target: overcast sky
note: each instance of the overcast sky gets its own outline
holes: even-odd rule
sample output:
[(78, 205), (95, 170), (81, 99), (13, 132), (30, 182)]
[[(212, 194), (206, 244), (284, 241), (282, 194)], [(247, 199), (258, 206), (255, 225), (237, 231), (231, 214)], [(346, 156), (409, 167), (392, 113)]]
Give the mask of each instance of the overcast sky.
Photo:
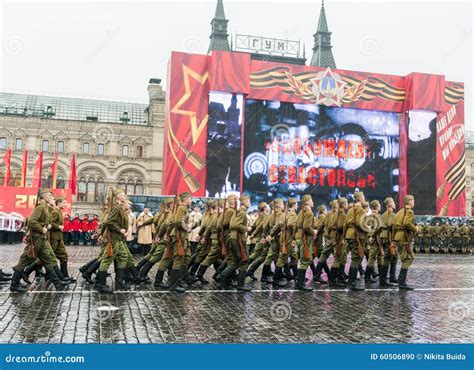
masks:
[[(207, 53), (211, 24), (216, 2), (165, 2), (161, 1), (139, 2), (37, 2), (3, 2), (1, 8), (2, 56), (0, 60), (0, 91), (95, 98), (114, 100), (147, 102), (147, 81), (153, 77), (165, 79), (167, 62), (172, 50), (200, 53)], [(412, 72), (421, 72), (445, 75), (447, 80), (464, 82), (466, 86), (466, 123), (472, 126), (471, 109), (473, 76), (472, 71), (472, 24), (473, 12), (471, 2), (363, 2), (326, 0), (325, 5), (328, 23), (332, 36), (333, 52), (338, 68), (344, 69), (402, 75)], [(311, 60), (313, 41), (312, 34), (316, 31), (321, 1), (302, 2), (264, 1), (223, 1), (232, 37), (237, 33), (301, 40), (306, 46), (306, 57)]]

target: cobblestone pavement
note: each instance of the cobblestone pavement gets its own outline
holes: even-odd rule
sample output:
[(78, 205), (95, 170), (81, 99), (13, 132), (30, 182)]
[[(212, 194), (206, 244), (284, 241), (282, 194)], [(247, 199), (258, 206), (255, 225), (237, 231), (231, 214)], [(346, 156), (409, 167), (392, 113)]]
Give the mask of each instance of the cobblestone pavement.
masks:
[[(265, 343), (474, 343), (474, 255), (418, 255), (409, 273), (408, 282), (418, 288), (414, 291), (400, 293), (398, 289), (388, 290), (372, 289), (363, 292), (351, 292), (317, 285), (312, 293), (295, 291), (290, 284), (286, 290), (277, 290), (253, 282), (255, 291), (244, 293), (231, 290), (217, 291), (209, 287), (196, 286), (184, 294), (153, 290), (152, 286), (140, 286), (129, 292), (118, 292), (106, 295), (95, 292), (79, 276), (78, 267), (98, 254), (98, 247), (68, 247), (71, 274), (79, 280), (65, 292), (57, 292), (41, 283), (32, 285), (26, 294), (10, 293), (6, 283), (0, 284), (0, 343)], [(0, 250), (0, 265), (6, 272), (15, 264), (20, 254), (21, 246), (1, 245)], [(214, 273), (210, 268), (207, 275)], [(149, 275), (154, 276), (155, 268)]]

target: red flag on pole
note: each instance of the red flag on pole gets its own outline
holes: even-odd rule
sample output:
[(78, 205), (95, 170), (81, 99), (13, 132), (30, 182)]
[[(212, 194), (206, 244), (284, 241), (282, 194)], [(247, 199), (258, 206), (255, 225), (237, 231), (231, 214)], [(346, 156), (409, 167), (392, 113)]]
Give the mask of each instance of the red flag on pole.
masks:
[(76, 165), (75, 154), (73, 153), (71, 160), (70, 169), (69, 188), (71, 190), (71, 194), (74, 195), (76, 194), (77, 189), (76, 170)]
[(58, 160), (58, 152), (56, 152), (55, 160), (54, 161), (52, 165), (52, 188), (55, 189), (56, 187), (56, 176)]
[(42, 182), (42, 177), (43, 157), (43, 151), (40, 151), (36, 160), (33, 176), (32, 188), (33, 187), (41, 188)]
[(21, 182), (20, 187), (26, 187), (27, 168), (27, 160), (28, 162), (27, 150), (24, 150), (23, 156), (22, 173)]
[(11, 148), (8, 148), (5, 154), (3, 159), (3, 163), (4, 163), (6, 168), (5, 169), (4, 182), (4, 186), (8, 186), (10, 181), (11, 175)]

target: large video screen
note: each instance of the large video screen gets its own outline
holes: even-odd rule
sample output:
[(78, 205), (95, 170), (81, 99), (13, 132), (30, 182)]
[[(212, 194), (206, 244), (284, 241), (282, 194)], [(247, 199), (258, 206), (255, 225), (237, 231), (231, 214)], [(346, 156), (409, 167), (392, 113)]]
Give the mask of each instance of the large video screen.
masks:
[(290, 103), (275, 101), (247, 100), (245, 106), (243, 181), (243, 191), (250, 194), (253, 202), (280, 197), (299, 197), (303, 194), (311, 193), (316, 204), (327, 204), (331, 200), (344, 196), (352, 199), (352, 194), (358, 190), (363, 191), (368, 199), (382, 200), (388, 196), (395, 197), (398, 191), (399, 159), (399, 114), (395, 113)]
[(408, 187), (410, 194), (415, 195), (415, 214), (424, 215), (436, 215), (436, 113), (427, 111), (410, 111), (409, 115), (408, 170), (408, 176), (409, 180)]

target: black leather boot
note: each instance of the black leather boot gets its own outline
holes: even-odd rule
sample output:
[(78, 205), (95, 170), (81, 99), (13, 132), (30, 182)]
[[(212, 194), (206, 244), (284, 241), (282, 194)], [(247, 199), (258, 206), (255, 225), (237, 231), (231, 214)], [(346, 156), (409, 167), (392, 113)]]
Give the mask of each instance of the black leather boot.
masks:
[(365, 273), (364, 279), (365, 277), (365, 283), (368, 284), (377, 282), (377, 280), (373, 279), (372, 275), (373, 271), (374, 268), (370, 266), (367, 266)]
[(221, 272), (223, 272), (227, 265), (225, 261), (223, 261), (216, 270), (212, 277), (215, 281), (217, 277)]
[(116, 272), (115, 283), (115, 289), (118, 290), (129, 290), (129, 286), (128, 285), (125, 281), (125, 269), (123, 268), (117, 268)]
[(62, 280), (58, 275), (56, 271), (60, 269), (56, 266), (55, 267), (53, 270), (49, 272), (49, 276), (48, 278), (50, 282), (54, 284), (55, 288), (58, 290), (64, 290), (69, 284), (69, 282), (67, 281)]
[(399, 288), (401, 290), (414, 290), (414, 288), (406, 284), (406, 281), (408, 269), (406, 269), (402, 268), (400, 271), (399, 278), (398, 276)]
[(398, 284), (398, 280), (396, 277), (396, 272), (397, 260), (395, 260), (391, 262), (390, 267), (390, 283)]
[[(96, 271), (100, 266), (101, 262), (97, 259), (95, 259), (88, 267), (86, 270), (82, 272), (82, 276), (89, 284), (93, 284), (94, 282), (92, 279), (92, 274), (96, 272)], [(107, 272), (106, 275), (107, 277)]]
[(98, 271), (95, 283), (95, 287), (99, 293), (113, 293), (113, 289), (106, 285), (107, 271)]
[(357, 278), (358, 268), (353, 268), (351, 267), (349, 271), (349, 288), (354, 291), (361, 291), (365, 290), (365, 288), (358, 286), (356, 282)]
[(232, 266), (228, 266), (217, 276), (216, 277), (216, 281), (220, 283), (224, 282), (234, 271), (236, 269)]
[(25, 292), (27, 291), (27, 287), (21, 284), (21, 280), (23, 277), (23, 273), (19, 271), (14, 270), (14, 273), (12, 278), (10, 287), (10, 291), (15, 292)]
[(254, 272), (258, 269), (262, 262), (258, 259), (251, 262), (247, 271), (247, 276), (251, 278), (251, 279), (255, 281), (259, 280), (255, 277)]
[[(362, 264), (360, 264), (358, 268), (358, 271), (360, 275), (360, 278), (363, 278), (365, 274), (365, 272), (362, 266)], [(356, 280), (358, 280), (357, 273), (356, 275)], [(349, 275), (350, 277), (350, 274)]]
[(35, 272), (36, 268), (41, 264), (36, 260), (30, 264), (24, 268), (26, 269), (23, 270), (22, 277), (23, 281), (28, 284), (32, 284), (33, 283), (29, 280), (29, 276), (34, 270)]
[(268, 277), (271, 270), (271, 266), (267, 265), (264, 265), (262, 269), (262, 272), (260, 281), (263, 283), (268, 282)]
[(297, 277), (293, 275), (292, 269), (288, 263), (284, 265), (284, 270), (285, 276), (287, 281), (291, 281), (295, 279)]
[(338, 274), (337, 279), (338, 283), (344, 286), (347, 284), (347, 280), (345, 272), (345, 266), (340, 266), (338, 270)]
[(61, 271), (59, 267), (60, 266), (55, 265), (53, 269), (58, 278), (62, 281), (68, 284), (70, 283), (70, 282), (69, 278), (64, 277), (64, 276)]
[(273, 278), (273, 286), (278, 286), (278, 283), (284, 278), (283, 271), (283, 267), (276, 267)]
[(166, 289), (170, 287), (165, 284), (163, 284), (164, 272), (166, 271), (162, 270), (158, 270), (156, 273), (154, 283), (154, 287), (157, 288)]
[(169, 289), (174, 292), (183, 293), (187, 290), (180, 285), (178, 284), (182, 277), (181, 274), (181, 269), (172, 269), (171, 271), (170, 278), (170, 282)]
[(244, 283), (247, 276), (246, 272), (244, 271), (241, 272), (239, 272), (237, 280), (238, 280), (237, 286), (237, 290), (244, 291), (250, 291), (253, 289)]
[(389, 288), (390, 286), (391, 285), (387, 283), (387, 274), (389, 266), (382, 265), (379, 271), (379, 287), (382, 288)]
[[(133, 267), (132, 267), (128, 269), (131, 280), (132, 283), (138, 285), (142, 283), (142, 278), (138, 270), (134, 265)], [(147, 275), (145, 281), (146, 281), (150, 282), (148, 278), (148, 276)]]
[(322, 284), (327, 284), (327, 281), (323, 280), (321, 277), (322, 272), (325, 266), (325, 262), (318, 262), (316, 266), (315, 270), (313, 274), (313, 281)]
[(191, 265), (191, 266), (189, 270), (189, 274), (192, 276), (196, 276), (195, 275), (199, 266), (199, 263), (195, 262)]
[(87, 270), (90, 266), (90, 265), (94, 263), (97, 259), (93, 259), (91, 260), (84, 265), (82, 265), (79, 269), (80, 272), (82, 273)]
[(140, 260), (136, 266), (137, 270), (139, 270), (140, 271), (145, 264), (150, 260), (148, 259), (144, 258)]
[[(274, 279), (274, 275), (272, 270), (271, 268), (271, 264), (269, 265), (267, 265), (267, 272), (266, 283), (273, 283)], [(265, 268), (265, 265), (264, 266)]]
[(73, 278), (69, 276), (68, 270), (68, 266), (67, 261), (62, 261), (64, 262), (60, 262), (60, 268), (61, 272), (65, 279), (68, 279), (70, 283), (76, 283), (76, 279)]
[(306, 286), (305, 281), (306, 270), (302, 269), (298, 269), (297, 282), (296, 288), (299, 290), (306, 291), (312, 291), (313, 289), (312, 287)]
[[(151, 261), (147, 260), (146, 260), (144, 264), (141, 267), (138, 278), (140, 282), (149, 283), (148, 274), (151, 269), (154, 265)], [(138, 266), (136, 268), (138, 271)]]
[(208, 266), (199, 265), (196, 275), (199, 281), (203, 284), (207, 284), (209, 283), (204, 277), (204, 275), (208, 267)]

